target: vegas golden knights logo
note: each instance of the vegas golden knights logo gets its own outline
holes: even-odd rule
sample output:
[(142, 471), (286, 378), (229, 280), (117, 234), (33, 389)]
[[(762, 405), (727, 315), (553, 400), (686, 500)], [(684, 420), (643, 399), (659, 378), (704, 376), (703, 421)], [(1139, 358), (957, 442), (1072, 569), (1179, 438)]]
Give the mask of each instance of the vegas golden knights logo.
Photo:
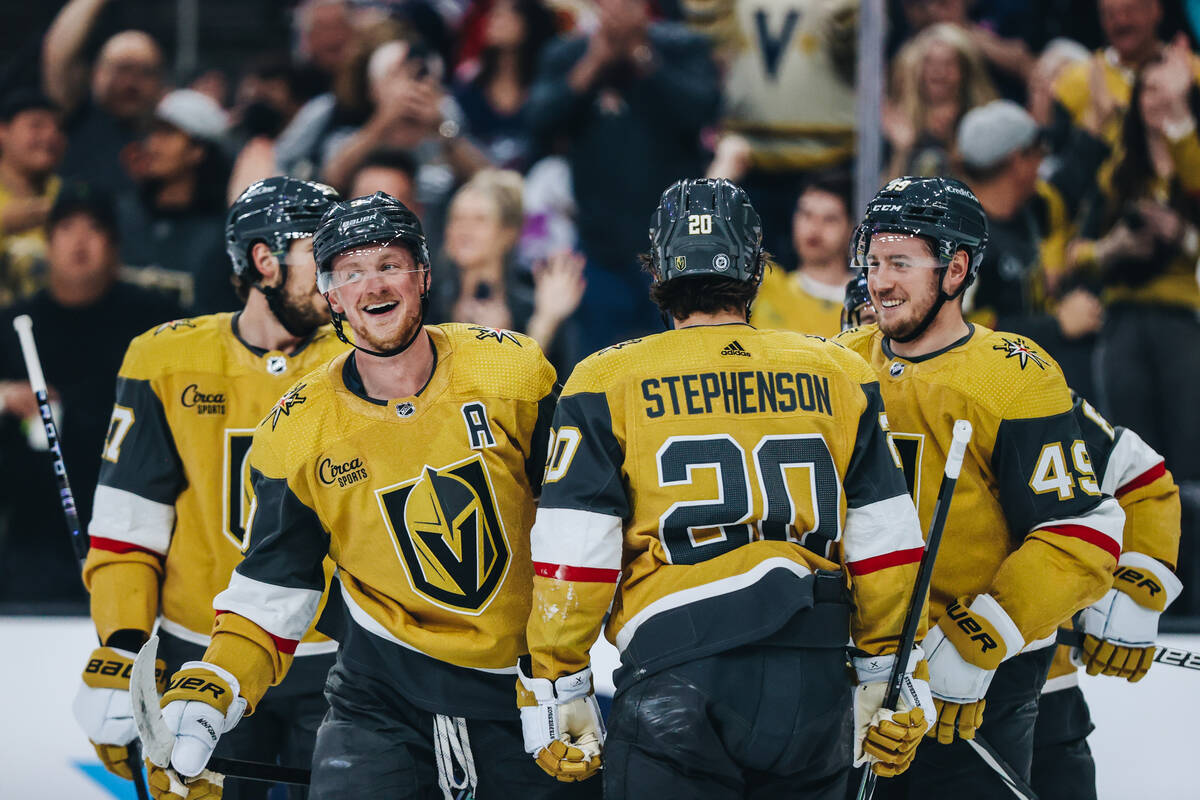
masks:
[(490, 603), (507, 570), (510, 553), (486, 468), (480, 455), (464, 461), (438, 469), (426, 466), (418, 478), (378, 491), (381, 506), (414, 590), (441, 606), (478, 615)]

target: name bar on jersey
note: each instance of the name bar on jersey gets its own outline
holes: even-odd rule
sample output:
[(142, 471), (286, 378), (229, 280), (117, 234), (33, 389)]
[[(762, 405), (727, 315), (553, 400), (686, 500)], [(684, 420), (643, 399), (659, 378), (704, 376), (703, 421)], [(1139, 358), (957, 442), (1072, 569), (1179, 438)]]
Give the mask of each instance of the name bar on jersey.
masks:
[(675, 415), (700, 415), (723, 411), (728, 414), (784, 413), (802, 410), (832, 415), (828, 377), (799, 372), (774, 372), (757, 370), (697, 373), (649, 378), (641, 383), (642, 396), (647, 402), (644, 411), (649, 418), (659, 418), (668, 413)]

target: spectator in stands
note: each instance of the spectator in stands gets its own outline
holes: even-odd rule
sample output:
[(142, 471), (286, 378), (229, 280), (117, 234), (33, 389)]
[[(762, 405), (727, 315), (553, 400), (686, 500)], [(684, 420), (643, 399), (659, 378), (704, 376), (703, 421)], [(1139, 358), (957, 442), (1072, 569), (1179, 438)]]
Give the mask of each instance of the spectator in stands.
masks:
[[(461, 111), (442, 89), (443, 67), (440, 57), (419, 43), (394, 39), (378, 47), (372, 54), (367, 67), (368, 92), (372, 106), (371, 114), (361, 127), (343, 132), (329, 144), (330, 155), (323, 169), (324, 179), (336, 188), (346, 189), (350, 176), (368, 154), (379, 147), (394, 147), (412, 150), (424, 168), (442, 175), (436, 197), (420, 191), (418, 195), (427, 208), (438, 203), (456, 183), (467, 179), (477, 170), (487, 165), (487, 159), (463, 136)], [(431, 190), (435, 187), (419, 185), (419, 189)]]
[(1100, 338), (1101, 400), (1110, 421), (1132, 428), (1164, 456), (1180, 482), (1200, 482), (1200, 419), (1194, 411), (1200, 404), (1200, 291), (1195, 270), (1200, 249), (1200, 136), (1196, 131), (1200, 100), (1194, 57), (1182, 38), (1164, 50), (1160, 59), (1145, 66), (1131, 91), (1130, 108), (1122, 121), (1117, 160), (1110, 176), (1102, 174), (1098, 201), (1082, 228), (1082, 234), (1099, 240), (1077, 242), (1069, 254), (1075, 268), (1094, 270), (1105, 284), (1106, 319)]
[(129, 30), (115, 34), (102, 46), (95, 64), (90, 70), (83, 60), (85, 43), (108, 0), (69, 0), (55, 18), (43, 41), (42, 66), (44, 92), (65, 112), (69, 145), (60, 172), (66, 178), (81, 180), (115, 194), (133, 188), (129, 172), (135, 159), (130, 147), (141, 138), (163, 92), (163, 56), (157, 43), (145, 32)]
[(890, 102), (885, 104), (882, 118), (883, 132), (891, 148), (888, 176), (947, 174), (950, 170), (950, 153), (959, 121), (968, 110), (997, 98), (996, 92), (976, 48), (962, 28), (941, 22), (926, 28), (900, 50), (893, 62), (891, 78)]
[(78, 184), (67, 184), (59, 193), (47, 222), (47, 287), (13, 306), (0, 319), (0, 430), (0, 508), (7, 509), (8, 536), (0, 535), (0, 601), (43, 601), (68, 600), (84, 602), (78, 565), (64, 530), (62, 511), (48, 452), (32, 450), (26, 435), (37, 428), (37, 409), (11, 322), (19, 314), (31, 315), (45, 377), (62, 404), (59, 424), (63, 454), (67, 464), (80, 521), (86, 531), (115, 389), (116, 374), (130, 339), (157, 324), (182, 315), (179, 308), (168, 297), (118, 281), (118, 235), (112, 197)]
[(555, 254), (534, 271), (514, 260), (514, 250), (524, 222), (521, 176), (514, 171), (488, 169), (480, 172), (456, 192), (449, 207), (444, 248), (446, 266), (437, 272), (430, 309), (430, 320), (468, 322), (495, 328), (506, 328), (524, 332), (537, 340), (557, 367), (567, 366), (567, 355), (579, 357), (587, 353), (567, 354), (567, 338), (559, 335), (564, 323), (578, 307), (584, 290), (583, 257), (567, 252)]
[(649, 23), (647, 0), (597, 0), (598, 25), (591, 34), (560, 39), (548, 47), (527, 106), (528, 119), (536, 136), (565, 138), (577, 205), (580, 245), (587, 258), (587, 292), (577, 315), (585, 337), (585, 352), (661, 328), (656, 308), (647, 299), (648, 278), (640, 273), (635, 255), (645, 249), (647, 221), (663, 188), (679, 178), (702, 175), (706, 161), (699, 144), (700, 129), (716, 120), (720, 97), (719, 82), (706, 40), (677, 23)]
[(473, 5), (463, 25), (464, 45), (472, 41), (472, 33), (478, 30), (479, 51), (459, 66), (454, 94), (474, 141), (495, 165), (525, 172), (536, 158), (535, 146), (524, 124), (522, 113), (535, 75), (538, 59), (544, 46), (556, 33), (553, 13), (539, 0), (483, 0)]
[(764, 247), (774, 256), (774, 262), (790, 270), (798, 263), (790, 229), (797, 201), (810, 173), (848, 166), (853, 157), (855, 128), (855, 64), (857, 0), (772, 0), (757, 4), (770, 21), (765, 27), (736, 3), (713, 3), (708, 0), (684, 0), (683, 6), (691, 26), (711, 39), (723, 76), (722, 135), (707, 177), (725, 177), (746, 189), (763, 222)]
[(1093, 185), (1095, 171), (1107, 154), (1107, 147), (1098, 138), (1098, 130), (1076, 130), (1069, 154), (1042, 178), (1045, 143), (1034, 118), (1023, 108), (1010, 100), (997, 100), (969, 111), (958, 126), (957, 149), (966, 181), (981, 202), (989, 221), (989, 241), (977, 278), (968, 293), (972, 320), (988, 327), (1028, 335), (1049, 351), (1062, 367), (1072, 388), (1091, 397), (1094, 393), (1092, 354), (1102, 315), (1096, 288), (1077, 278), (1063, 281), (1065, 250), (1079, 206)]
[(61, 182), (54, 172), (62, 159), (65, 143), (56, 106), (45, 96), (32, 88), (11, 92), (0, 106), (0, 307), (32, 293), (42, 282), (45, 257), (44, 225)]
[[(1061, 130), (1071, 125), (1080, 125), (1082, 117), (1100, 104), (1104, 120), (1101, 137), (1114, 148), (1110, 160), (1104, 167), (1105, 174), (1114, 167), (1111, 159), (1118, 156), (1116, 145), (1121, 136), (1123, 119), (1129, 107), (1133, 83), (1140, 69), (1161, 56), (1166, 45), (1157, 37), (1157, 28), (1162, 19), (1161, 0), (1097, 0), (1101, 24), (1109, 46), (1095, 52), (1088, 62), (1073, 64), (1064, 69), (1055, 84), (1054, 145), (1062, 149), (1069, 139)], [(1193, 74), (1200, 76), (1200, 60), (1192, 56)]]
[(188, 88), (168, 93), (157, 107), (154, 124), (143, 143), (144, 165), (136, 194), (120, 198), (119, 208), (123, 259), (132, 266), (153, 268), (155, 276), (180, 291), (181, 302), (192, 315), (240, 308), (227, 271), (219, 266), (224, 263), (224, 235), (225, 193), (229, 171), (221, 146), (227, 127), (226, 113), (208, 97)]
[(851, 180), (848, 173), (839, 171), (814, 176), (800, 195), (792, 220), (791, 231), (801, 265), (789, 274), (773, 264), (768, 269), (753, 307), (750, 322), (757, 327), (786, 329), (833, 338), (839, 331), (846, 285), (853, 275), (847, 254), (854, 222), (851, 210)]
[[(346, 197), (370, 196), (377, 191), (382, 191), (399, 200), (420, 218), (424, 217), (424, 210), (416, 196), (416, 180), (418, 165), (416, 158), (408, 150), (383, 148), (372, 152), (355, 171), (351, 179)], [(436, 252), (437, 247), (431, 245), (431, 250)]]
[(324, 84), (327, 88), (350, 57), (355, 30), (354, 13), (349, 2), (345, 0), (305, 0), (295, 8), (293, 20), (298, 46), (298, 60), (300, 64), (311, 66), (322, 75)]
[(1070, 39), (1060, 38), (1050, 41), (1038, 57), (1034, 67), (1030, 72), (1027, 93), (1027, 108), (1039, 126), (1049, 130), (1054, 124), (1054, 86), (1064, 70), (1070, 65), (1078, 63), (1086, 63), (1090, 57), (1089, 51), (1080, 43)]
[(238, 149), (225, 199), (230, 204), (252, 183), (281, 173), (275, 154), (275, 141), (307, 100), (305, 82), (299, 69), (278, 58), (269, 58), (253, 65), (242, 78), (237, 87), (234, 106), (230, 114), (232, 139)]

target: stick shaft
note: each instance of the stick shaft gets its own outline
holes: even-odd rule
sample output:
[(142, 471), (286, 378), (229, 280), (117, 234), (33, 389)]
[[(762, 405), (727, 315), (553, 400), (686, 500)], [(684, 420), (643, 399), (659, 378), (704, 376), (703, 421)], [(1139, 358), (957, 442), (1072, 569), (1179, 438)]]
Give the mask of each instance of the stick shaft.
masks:
[[(53, 458), (53, 468), (58, 486), (60, 501), (73, 549), (81, 567), (86, 559), (89, 547), (88, 538), (81, 528), (61, 446), (58, 429), (48, 397), (48, 390), (33, 334), (32, 319), (27, 315), (21, 315), (13, 320), (13, 326), (17, 334), (31, 387), (36, 397), (49, 448)], [(138, 800), (150, 800), (143, 773), (139, 746), (136, 740), (128, 745), (128, 757), (126, 761), (131, 771)]]
[[(922, 610), (931, 580), (934, 565), (965, 452), (972, 430), (970, 423), (959, 419), (955, 424), (953, 436), (917, 576), (909, 603), (884, 702), (884, 708), (894, 710), (898, 702), (909, 654), (914, 647)], [(857, 799), (870, 800), (877, 778), (869, 763), (864, 768)]]

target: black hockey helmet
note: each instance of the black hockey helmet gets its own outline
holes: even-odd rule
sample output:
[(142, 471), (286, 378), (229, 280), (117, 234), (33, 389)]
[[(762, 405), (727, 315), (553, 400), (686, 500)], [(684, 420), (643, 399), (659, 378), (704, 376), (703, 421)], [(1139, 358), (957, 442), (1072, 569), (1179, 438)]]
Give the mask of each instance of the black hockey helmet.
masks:
[(841, 317), (841, 330), (847, 330), (861, 324), (861, 312), (863, 308), (872, 304), (865, 272), (859, 270), (852, 279), (846, 284)]
[(290, 240), (313, 236), (324, 213), (340, 197), (334, 189), (324, 184), (283, 176), (277, 176), (258, 181), (249, 186), (233, 203), (228, 213), (225, 228), (226, 249), (231, 261), (235, 275), (251, 283), (258, 278), (250, 254), (253, 244), (264, 242), (282, 264), (286, 264), (286, 255)]
[(664, 191), (650, 223), (652, 269), (656, 282), (699, 275), (725, 277), (758, 285), (762, 279), (762, 227), (760, 218), (743, 189), (725, 179), (687, 179), (678, 181)]
[[(336, 256), (363, 247), (402, 244), (411, 252), (418, 268), (431, 269), (431, 261), (425, 236), (419, 218), (397, 199), (381, 191), (371, 195), (332, 204), (322, 218), (314, 237), (314, 256), (317, 267), (317, 284), (327, 301), (333, 284), (332, 263)], [(405, 351), (417, 339), (429, 304), (429, 291), (423, 288), (421, 296), (421, 317), (411, 337), (401, 346), (385, 351), (370, 350), (350, 341), (344, 333), (342, 316), (330, 307), (332, 323), (339, 339), (371, 355), (389, 357)]]
[(981, 204), (968, 187), (958, 180), (941, 177), (904, 177), (891, 180), (869, 203), (862, 221), (852, 239), (852, 267), (863, 268), (867, 263), (866, 258), (872, 235), (883, 232), (905, 233), (927, 238), (934, 244), (940, 267), (946, 269), (959, 249), (966, 250), (969, 260), (968, 275), (959, 291), (963, 291), (976, 277), (988, 240), (988, 223)]

